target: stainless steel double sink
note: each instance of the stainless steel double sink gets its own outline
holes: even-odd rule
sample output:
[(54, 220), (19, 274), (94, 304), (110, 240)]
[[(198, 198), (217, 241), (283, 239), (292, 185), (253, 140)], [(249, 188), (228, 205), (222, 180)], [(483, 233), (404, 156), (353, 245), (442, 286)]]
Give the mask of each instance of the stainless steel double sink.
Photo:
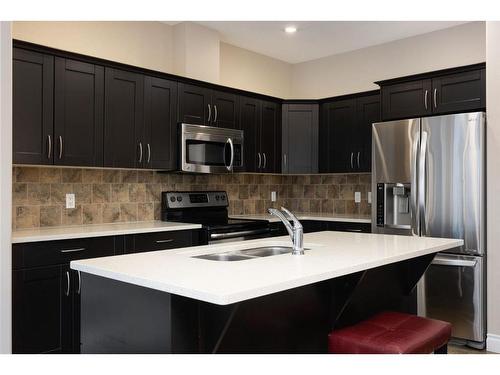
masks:
[(257, 258), (284, 254), (292, 252), (292, 247), (280, 246), (263, 246), (265, 247), (260, 247), (238, 250), (220, 253), (216, 253), (197, 256), (192, 257), (196, 258), (217, 261), (237, 261), (253, 259)]

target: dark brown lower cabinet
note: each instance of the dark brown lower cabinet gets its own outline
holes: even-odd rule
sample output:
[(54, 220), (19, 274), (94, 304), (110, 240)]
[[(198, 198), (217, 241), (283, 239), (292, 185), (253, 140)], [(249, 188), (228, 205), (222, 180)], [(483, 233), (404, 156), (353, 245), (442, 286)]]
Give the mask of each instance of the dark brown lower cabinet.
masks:
[[(116, 236), (13, 244), (12, 302), (13, 328), (12, 336), (13, 354), (61, 353), (80, 353), (80, 304), (81, 278), (78, 272), (70, 269), (69, 262), (73, 260), (115, 255), (129, 253), (177, 248), (200, 244), (202, 234), (197, 230), (187, 230), (156, 233), (150, 233), (122, 236)], [(126, 248), (126, 244), (132, 244), (133, 248)]]

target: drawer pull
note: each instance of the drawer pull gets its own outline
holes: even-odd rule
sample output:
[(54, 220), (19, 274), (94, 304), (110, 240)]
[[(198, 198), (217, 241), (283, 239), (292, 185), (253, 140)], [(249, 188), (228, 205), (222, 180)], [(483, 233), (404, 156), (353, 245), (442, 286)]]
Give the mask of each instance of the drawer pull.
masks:
[(81, 293), (81, 275), (80, 271), (77, 271), (78, 277), (78, 285), (77, 294), (80, 295)]
[(163, 240), (156, 240), (156, 243), (159, 244), (165, 243), (169, 243), (174, 241), (174, 239), (167, 239)]
[(350, 232), (362, 232), (362, 229), (345, 229), (345, 231)]
[(85, 251), (87, 249), (83, 248), (77, 248), (73, 249), (65, 249), (59, 251), (62, 253), (69, 253)]
[(66, 291), (65, 293), (66, 297), (68, 297), (70, 292), (70, 276), (69, 271), (66, 271), (66, 283), (67, 283), (66, 287)]

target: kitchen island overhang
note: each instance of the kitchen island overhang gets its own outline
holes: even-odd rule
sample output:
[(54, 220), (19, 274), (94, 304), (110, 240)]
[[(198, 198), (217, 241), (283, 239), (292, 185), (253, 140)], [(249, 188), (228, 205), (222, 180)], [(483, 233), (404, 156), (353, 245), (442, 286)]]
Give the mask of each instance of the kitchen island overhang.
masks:
[(82, 353), (183, 353), (187, 352), (282, 353), (290, 352), (309, 353), (325, 353), (327, 334), (331, 329), (353, 323), (379, 311), (387, 309), (415, 312), (414, 287), (437, 252), (460, 246), (463, 240), (336, 232), (319, 232), (305, 235), (306, 254), (300, 257), (286, 254), (229, 262), (212, 261), (192, 257), (201, 255), (268, 245), (291, 246), (287, 237), (240, 242), (77, 261), (71, 263), (71, 268), (81, 272), (82, 282), (81, 298), (82, 312)]

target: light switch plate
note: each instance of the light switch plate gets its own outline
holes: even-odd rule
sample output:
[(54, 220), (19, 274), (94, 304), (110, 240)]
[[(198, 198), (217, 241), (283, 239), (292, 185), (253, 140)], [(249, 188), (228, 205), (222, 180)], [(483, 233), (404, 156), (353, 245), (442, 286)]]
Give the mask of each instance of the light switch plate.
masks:
[(73, 193), (70, 193), (66, 194), (66, 209), (75, 208), (75, 194)]
[(354, 196), (355, 203), (360, 203), (361, 201), (361, 194), (360, 192), (356, 192), (355, 191)]
[(368, 201), (368, 205), (369, 204), (373, 203), (371, 201), (371, 191), (369, 191), (368, 194), (367, 199)]
[(277, 198), (277, 196), (276, 191), (272, 191), (271, 194), (271, 200), (272, 202), (276, 202)]

